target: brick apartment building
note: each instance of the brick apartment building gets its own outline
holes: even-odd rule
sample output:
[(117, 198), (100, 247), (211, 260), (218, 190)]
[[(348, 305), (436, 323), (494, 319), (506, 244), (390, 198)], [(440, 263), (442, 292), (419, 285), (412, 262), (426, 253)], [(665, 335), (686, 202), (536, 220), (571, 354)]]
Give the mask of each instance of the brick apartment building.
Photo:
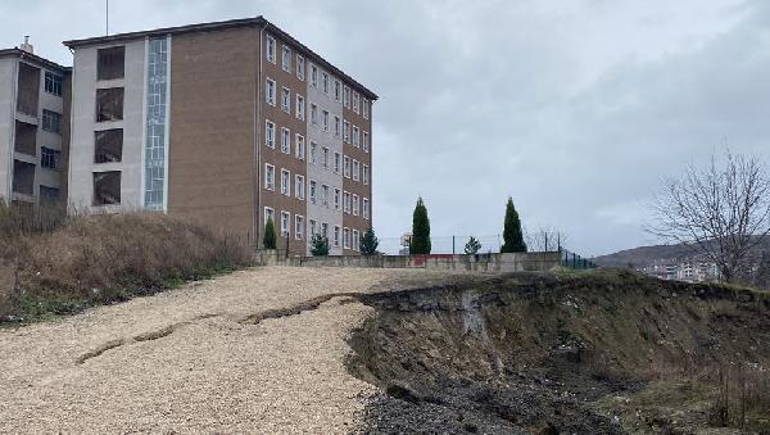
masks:
[(35, 55), (31, 45), (27, 41), (18, 48), (0, 50), (0, 200), (24, 204), (53, 204), (65, 200), (66, 188), (62, 174), (65, 168), (68, 125), (67, 109), (70, 69)]
[(279, 248), (289, 247), (291, 254), (307, 254), (311, 235), (318, 232), (328, 235), (332, 255), (356, 253), (364, 231), (372, 225), (372, 104), (378, 96), (264, 18), (260, 17), (129, 33), (65, 42), (74, 54), (72, 81), (71, 137), (68, 178), (68, 203), (71, 211), (119, 211), (154, 210), (196, 220), (260, 244), (268, 216), (276, 223)]

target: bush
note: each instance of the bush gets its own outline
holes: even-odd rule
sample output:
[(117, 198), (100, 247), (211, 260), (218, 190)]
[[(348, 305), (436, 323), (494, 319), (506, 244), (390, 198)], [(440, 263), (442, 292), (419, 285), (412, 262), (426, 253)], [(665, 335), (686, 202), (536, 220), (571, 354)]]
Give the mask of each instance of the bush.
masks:
[(478, 253), (481, 249), (482, 245), (475, 237), (471, 236), (465, 246), (464, 252), (468, 255), (474, 255)]
[(360, 243), (360, 250), (363, 255), (366, 256), (376, 255), (379, 254), (378, 248), (379, 244), (379, 241), (372, 227), (369, 227), (365, 233)]
[(329, 256), (329, 245), (328, 238), (320, 234), (315, 234), (311, 239), (311, 254), (314, 256)]
[(425, 255), (430, 254), (432, 247), (431, 248), (430, 231), (430, 223), (427, 210), (422, 198), (419, 197), (413, 215), (413, 223), (412, 236), (410, 244), (410, 255)]
[(17, 274), (16, 287), (0, 304), (0, 320), (5, 316), (34, 316), (41, 313), (32, 312), (30, 307), (44, 307), (43, 312), (70, 312), (93, 304), (124, 300), (135, 295), (150, 294), (188, 280), (201, 279), (215, 274), (251, 264), (252, 254), (247, 244), (234, 237), (218, 234), (209, 229), (171, 218), (165, 215), (136, 213), (138, 214), (92, 215), (69, 219), (58, 227), (49, 231), (24, 233), (7, 239), (8, 245), (0, 254), (0, 260), (13, 264)]

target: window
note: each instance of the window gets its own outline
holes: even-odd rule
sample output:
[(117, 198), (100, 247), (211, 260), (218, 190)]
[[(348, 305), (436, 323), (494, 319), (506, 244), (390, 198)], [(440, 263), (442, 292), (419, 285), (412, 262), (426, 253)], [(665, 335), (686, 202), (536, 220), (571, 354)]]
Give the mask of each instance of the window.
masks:
[(47, 147), (41, 147), (41, 168), (57, 171), (61, 169), (60, 163), (61, 155), (61, 151), (52, 149)]
[(344, 156), (344, 175), (347, 179), (351, 177), (351, 161), (350, 157), (346, 156)]
[(309, 232), (309, 236), (314, 237), (317, 233), (317, 223), (316, 221), (311, 219), (309, 222), (310, 228)]
[(335, 101), (340, 102), (341, 102), (342, 98), (342, 86), (340, 81), (335, 79), (334, 84), (334, 91)]
[(329, 76), (327, 72), (323, 72), (322, 75), (322, 80), (321, 80), (323, 92), (328, 95), (330, 90), (329, 83)]
[(334, 172), (338, 174), (341, 172), (341, 154), (337, 152), (335, 152), (334, 161)]
[(295, 238), (297, 240), (302, 240), (304, 237), (304, 217), (300, 215), (295, 215), (295, 224), (294, 228)]
[(369, 171), (369, 166), (367, 165), (363, 165), (363, 181), (364, 185), (369, 185), (370, 174)]
[(283, 87), (282, 90), (281, 107), (283, 111), (287, 113), (291, 113), (291, 109), (290, 105), (291, 93), (289, 88)]
[(310, 147), (310, 152), (309, 161), (312, 165), (317, 163), (317, 148), (318, 146), (316, 142), (312, 141), (311, 140)]
[(96, 121), (99, 122), (118, 121), (123, 119), (123, 112), (124, 92), (124, 88), (110, 88), (106, 89), (97, 89), (96, 97), (97, 99), (96, 106)]
[(329, 186), (327, 185), (322, 185), (321, 195), (321, 199), (322, 205), (326, 206), (327, 208), (329, 205)]
[(123, 135), (123, 129), (112, 129), (95, 132), (95, 151), (94, 162), (97, 163), (122, 162)]
[(334, 134), (337, 138), (341, 137), (341, 120), (339, 116), (335, 116), (334, 130)]
[(45, 83), (44, 88), (46, 92), (55, 96), (62, 96), (63, 84), (63, 76), (54, 73), (46, 71), (45, 74)]
[(350, 193), (344, 190), (343, 195), (343, 208), (345, 213), (350, 214), (351, 208), (351, 202)]
[(360, 97), (359, 93), (354, 91), (353, 94), (353, 109), (354, 113), (359, 114), (360, 112)]
[(355, 229), (352, 231), (353, 235), (353, 242), (352, 249), (358, 251), (360, 248), (360, 234), (358, 230)]
[(281, 215), (281, 236), (283, 237), (287, 237), (289, 233), (290, 219), (290, 213), (282, 210)]
[(112, 205), (119, 205), (121, 202), (121, 171), (111, 171), (109, 172), (101, 172), (93, 173), (93, 206)]
[(329, 160), (330, 151), (328, 147), (323, 147), (322, 152), (322, 165), (324, 169), (329, 169), (329, 164), (330, 158)]
[(273, 191), (275, 187), (275, 167), (270, 164), (265, 164), (265, 189), (268, 190)]
[(362, 203), (363, 201), (363, 215), (364, 219), (369, 220), (370, 216), (370, 210), (369, 201), (367, 198), (363, 198)]
[(290, 140), (291, 134), (290, 130), (287, 128), (281, 128), (281, 151), (285, 154), (291, 154), (291, 144)]
[(318, 86), (318, 69), (316, 65), (312, 64), (310, 66), (310, 84), (313, 88)]
[(360, 131), (358, 127), (354, 125), (352, 129), (353, 134), (352, 137), (352, 142), (353, 146), (358, 147), (360, 147)]
[(318, 125), (318, 117), (317, 119), (318, 112), (318, 108), (316, 104), (311, 102), (310, 107), (310, 121), (312, 125)]
[(348, 86), (344, 86), (344, 107), (349, 108), (350, 108), (350, 89)]
[(328, 239), (329, 231), (328, 232), (329, 226), (330, 225), (326, 222), (324, 222), (321, 227), (322, 229), (322, 233), (323, 237)]
[(295, 197), (300, 200), (305, 200), (305, 179), (303, 175), (295, 175)]
[(300, 160), (304, 160), (305, 158), (305, 140), (303, 136), (297, 133), (296, 138), (296, 148), (295, 152), (296, 158)]
[(341, 197), (341, 193), (340, 189), (335, 188), (334, 195), (334, 207), (336, 210), (340, 210), (341, 206), (340, 201)]
[(346, 143), (350, 143), (350, 124), (346, 119), (343, 123), (343, 141)]
[(352, 197), (352, 213), (355, 217), (359, 215), (360, 207), (359, 197), (357, 194), (353, 194)]
[(55, 204), (59, 202), (60, 198), (60, 189), (41, 185), (39, 191), (40, 199), (41, 203), (46, 204)]
[(360, 163), (356, 160), (354, 158), (352, 165), (352, 178), (355, 182), (360, 180)]
[(281, 193), (286, 196), (291, 196), (290, 189), (290, 171), (283, 169), (281, 171)]
[(266, 57), (268, 61), (272, 63), (276, 63), (276, 41), (273, 37), (268, 35), (266, 39)]
[(363, 132), (363, 148), (365, 152), (369, 152), (370, 142), (369, 133), (367, 132)]
[(298, 78), (300, 81), (304, 81), (305, 75), (305, 60), (303, 56), (299, 55), (297, 55), (296, 70), (296, 74)]
[(121, 46), (98, 50), (97, 58), (97, 80), (102, 81), (119, 79), (124, 78), (125, 52), (125, 47)]
[(309, 200), (311, 204), (316, 204), (317, 200), (317, 182), (312, 180), (311, 180), (309, 184)]
[(275, 149), (275, 124), (270, 121), (266, 121), (265, 138), (266, 142), (265, 143), (267, 147)]
[(61, 134), (62, 130), (62, 115), (58, 113), (43, 109), (42, 129), (45, 131), (52, 132), (52, 133)]
[(363, 116), (365, 119), (369, 119), (370, 107), (370, 101), (367, 99), (363, 99)]
[(296, 117), (301, 120), (305, 120), (305, 101), (303, 96), (297, 95), (296, 100)]
[(289, 72), (291, 71), (291, 50), (288, 46), (284, 45), (282, 49), (282, 67), (284, 71)]
[(328, 132), (329, 130), (329, 112), (325, 110), (322, 113), (322, 121), (323, 131)]
[(339, 225), (334, 227), (333, 240), (333, 244), (336, 248), (340, 246), (340, 229)]
[(266, 81), (266, 89), (265, 93), (266, 97), (266, 102), (270, 105), (275, 106), (276, 102), (276, 82), (272, 79), (268, 78)]
[(350, 249), (350, 229), (346, 227), (343, 230), (343, 245), (345, 249)]
[(272, 221), (274, 225), (275, 223), (275, 214), (274, 209), (273, 209), (269, 207), (265, 207), (264, 216), (264, 224), (266, 225), (268, 221)]

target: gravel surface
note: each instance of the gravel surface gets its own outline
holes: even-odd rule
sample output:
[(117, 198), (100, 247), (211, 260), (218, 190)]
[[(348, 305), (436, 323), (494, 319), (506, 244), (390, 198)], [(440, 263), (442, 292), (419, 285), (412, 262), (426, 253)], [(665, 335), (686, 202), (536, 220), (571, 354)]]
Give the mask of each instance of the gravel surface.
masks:
[(345, 433), (355, 429), (364, 406), (376, 393), (374, 387), (349, 375), (343, 363), (350, 349), (345, 339), (373, 310), (346, 296), (322, 297), (329, 294), (362, 293), (428, 282), (433, 276), (425, 271), (369, 269), (323, 269), (271, 267), (248, 270), (114, 306), (96, 308), (80, 315), (12, 330), (0, 330), (0, 396), (0, 433), (133, 433), (137, 432), (228, 433)]

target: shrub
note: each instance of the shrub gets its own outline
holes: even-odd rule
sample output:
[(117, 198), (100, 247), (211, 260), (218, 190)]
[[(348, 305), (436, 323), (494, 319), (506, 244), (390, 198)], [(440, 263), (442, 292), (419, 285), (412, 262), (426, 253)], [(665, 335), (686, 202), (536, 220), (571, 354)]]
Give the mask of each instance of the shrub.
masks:
[(431, 250), (430, 229), (430, 223), (427, 210), (422, 198), (419, 197), (413, 215), (413, 223), (412, 236), (410, 244), (410, 254), (415, 255), (425, 255), (430, 254)]
[(379, 241), (372, 227), (369, 227), (367, 231), (365, 232), (360, 244), (360, 250), (363, 255), (368, 256), (375, 255), (379, 254), (378, 248), (379, 244)]
[(504, 225), (504, 234), (503, 232), (504, 243), (501, 248), (501, 252), (506, 253), (525, 252), (527, 251), (527, 247), (523, 239), (523, 235), (519, 216), (514, 206), (513, 199), (509, 197), (506, 207), (506, 211)]
[(311, 239), (311, 254), (314, 256), (328, 256), (329, 252), (329, 245), (328, 238), (320, 234), (315, 234)]
[(276, 236), (274, 224), (272, 218), (268, 218), (265, 227), (265, 233), (263, 239), (263, 245), (265, 249), (275, 250), (277, 245), (276, 240)]
[(474, 255), (478, 253), (481, 249), (482, 245), (475, 237), (471, 236), (465, 246), (464, 253), (470, 255)]

